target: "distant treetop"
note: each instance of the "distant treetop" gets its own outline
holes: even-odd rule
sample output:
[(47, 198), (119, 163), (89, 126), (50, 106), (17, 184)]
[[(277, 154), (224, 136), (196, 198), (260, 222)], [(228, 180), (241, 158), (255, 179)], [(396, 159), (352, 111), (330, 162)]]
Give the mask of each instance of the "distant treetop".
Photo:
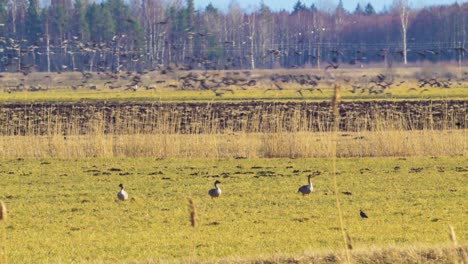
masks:
[(374, 8), (371, 3), (368, 3), (366, 6), (364, 11), (366, 15), (372, 15), (376, 14), (376, 12)]
[(300, 1), (301, 0), (298, 0), (295, 4), (293, 8), (293, 12), (291, 13), (295, 13), (302, 10), (308, 10), (305, 4)]
[(314, 3), (312, 3), (310, 7), (310, 10), (314, 12), (317, 11), (318, 11), (318, 10)]
[(360, 3), (358, 3), (354, 11), (354, 14), (359, 15), (365, 14), (364, 13), (364, 11), (361, 6)]
[(209, 13), (216, 14), (219, 12), (218, 9), (213, 6), (211, 2), (206, 6), (205, 11), (205, 12)]

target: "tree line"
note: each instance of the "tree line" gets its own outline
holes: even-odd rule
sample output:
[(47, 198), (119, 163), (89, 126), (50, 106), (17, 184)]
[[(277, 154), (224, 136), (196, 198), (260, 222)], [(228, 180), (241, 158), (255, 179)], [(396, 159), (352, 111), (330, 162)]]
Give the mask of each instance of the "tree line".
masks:
[(224, 12), (210, 4), (200, 10), (195, 9), (193, 0), (105, 0), (98, 3), (85, 0), (52, 0), (49, 6), (41, 7), (37, 0), (0, 0), (0, 71), (20, 71), (26, 73), (32, 71), (133, 71), (153, 70), (175, 66), (181, 69), (237, 69), (315, 67), (361, 66), (368, 63), (383, 63), (387, 66), (397, 63), (419, 63), (423, 61), (456, 61), (462, 63), (466, 50), (468, 22), (468, 3), (426, 7), (418, 10), (412, 9), (406, 0), (395, 0), (391, 7), (377, 13), (371, 3), (363, 6), (358, 4), (353, 12), (345, 10), (341, 1), (335, 6), (318, 2), (308, 6), (298, 0), (291, 11), (274, 11), (262, 2), (253, 10), (244, 10), (234, 0)]

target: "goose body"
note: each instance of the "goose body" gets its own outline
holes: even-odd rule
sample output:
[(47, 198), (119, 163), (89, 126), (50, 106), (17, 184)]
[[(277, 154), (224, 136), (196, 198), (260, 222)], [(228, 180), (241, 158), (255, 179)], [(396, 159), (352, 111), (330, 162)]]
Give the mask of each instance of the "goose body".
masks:
[(124, 189), (123, 184), (119, 184), (119, 187), (122, 189), (117, 193), (117, 197), (118, 199), (123, 201), (128, 199), (128, 194)]
[(215, 188), (209, 190), (208, 193), (212, 198), (216, 198), (220, 196), (222, 192), (220, 188), (217, 185), (222, 182), (218, 181), (217, 179), (214, 184)]
[(306, 185), (301, 186), (298, 190), (298, 192), (302, 193), (304, 195), (311, 194), (309, 193), (313, 192), (313, 186), (311, 182), (311, 177), (309, 174), (308, 179), (308, 184)]
[(361, 218), (368, 218), (368, 217), (365, 212), (364, 212), (361, 210), (360, 209), (360, 214)]

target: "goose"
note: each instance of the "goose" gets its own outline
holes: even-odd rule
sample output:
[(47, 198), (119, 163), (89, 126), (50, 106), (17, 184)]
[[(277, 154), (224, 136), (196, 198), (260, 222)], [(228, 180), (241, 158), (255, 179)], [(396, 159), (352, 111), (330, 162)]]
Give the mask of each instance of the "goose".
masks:
[(219, 197), (220, 196), (222, 192), (220, 188), (217, 185), (222, 182), (218, 181), (217, 179), (214, 183), (215, 188), (209, 190), (208, 194), (213, 198)]
[(123, 201), (128, 199), (128, 194), (124, 189), (124, 188), (123, 184), (119, 184), (119, 187), (122, 189), (117, 193), (117, 197), (118, 199)]
[(311, 175), (309, 175), (308, 178), (308, 185), (304, 185), (299, 188), (298, 191), (299, 192), (300, 192), (304, 195), (310, 194), (313, 190), (313, 186), (310, 179), (311, 179)]
[(368, 218), (368, 217), (365, 212), (364, 212), (361, 210), (360, 209), (360, 214), (361, 218)]

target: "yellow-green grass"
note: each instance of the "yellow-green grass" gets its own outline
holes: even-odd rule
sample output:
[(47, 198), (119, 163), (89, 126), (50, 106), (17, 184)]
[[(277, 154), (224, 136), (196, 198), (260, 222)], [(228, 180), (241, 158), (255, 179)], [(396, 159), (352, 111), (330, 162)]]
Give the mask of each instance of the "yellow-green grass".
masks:
[[(0, 93), (0, 103), (14, 102), (18, 103), (51, 102), (106, 101), (125, 102), (155, 102), (212, 101), (249, 101), (253, 100), (270, 101), (327, 101), (333, 93), (332, 89), (324, 86), (321, 89), (323, 93), (316, 91), (310, 92), (306, 90), (302, 91), (303, 97), (296, 91), (302, 87), (292, 84), (283, 90), (269, 90), (269, 85), (263, 85), (262, 88), (250, 88), (243, 90), (235, 87), (231, 87), (235, 91), (234, 93), (226, 92), (218, 97), (213, 91), (185, 90), (179, 90), (167, 88), (159, 88), (155, 90), (143, 90), (135, 91), (113, 90), (102, 88), (98, 91), (81, 88), (77, 90), (65, 89), (55, 89), (46, 91), (32, 92), (27, 91), (8, 93)], [(464, 99), (468, 98), (468, 88), (463, 87), (443, 88), (419, 88), (416, 90), (409, 90), (417, 85), (405, 85), (401, 87), (389, 88), (385, 93), (379, 94), (369, 94), (366, 90), (363, 94), (359, 91), (352, 93), (350, 88), (346, 86), (342, 93), (342, 100), (346, 101), (379, 100), (409, 100), (432, 99), (436, 100), (451, 99)]]
[[(344, 248), (334, 200), (331, 159), (229, 159), (225, 160), (132, 158), (114, 159), (91, 158), (87, 159), (3, 159), (0, 163), (0, 197), (9, 209), (9, 217), (6, 223), (6, 250), (9, 263), (129, 262), (192, 261), (259, 259), (280, 254), (301, 257), (305, 252), (340, 251)], [(468, 237), (466, 201), (468, 197), (468, 161), (466, 156), (453, 157), (431, 157), (338, 159), (337, 163), (339, 195), (346, 229), (353, 240), (353, 250), (366, 250), (373, 247), (399, 247), (430, 246), (438, 248), (454, 245), (449, 238), (449, 225), (453, 226), (460, 245), (464, 245)], [(298, 187), (306, 183), (308, 174), (313, 174), (314, 193), (304, 197), (296, 192)], [(216, 179), (220, 179), (223, 193), (219, 199), (210, 199), (207, 193)], [(193, 198), (196, 209), (196, 228), (191, 227), (187, 197)], [(129, 201), (121, 202), (116, 199), (119, 183), (123, 183), (130, 196)], [(363, 209), (370, 218), (364, 219), (359, 218), (359, 209)]]

